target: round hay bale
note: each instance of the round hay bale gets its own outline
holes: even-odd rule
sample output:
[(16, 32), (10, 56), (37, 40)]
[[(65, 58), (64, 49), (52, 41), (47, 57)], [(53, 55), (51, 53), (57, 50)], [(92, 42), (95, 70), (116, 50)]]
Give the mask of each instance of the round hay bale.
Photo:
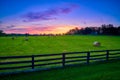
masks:
[(97, 41), (96, 41), (92, 44), (96, 47), (97, 47), (101, 46), (101, 43)]
[(12, 37), (12, 40), (16, 39), (14, 38), (16, 37)]
[(28, 37), (25, 37), (25, 41), (28, 41)]

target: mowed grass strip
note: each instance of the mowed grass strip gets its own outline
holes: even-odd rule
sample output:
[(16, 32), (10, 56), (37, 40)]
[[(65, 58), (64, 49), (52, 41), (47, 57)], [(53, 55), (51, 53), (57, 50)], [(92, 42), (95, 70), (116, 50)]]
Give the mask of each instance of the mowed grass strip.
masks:
[[(18, 37), (14, 39), (16, 40), (12, 40), (11, 37), (0, 37), (0, 56), (12, 56), (21, 55), (21, 56), (25, 55), (29, 55), (44, 54), (58, 53), (69, 52), (84, 51), (97, 50), (115, 49), (119, 49), (120, 47), (120, 36), (93, 36), (89, 35), (85, 36), (81, 35), (75, 35), (77, 36), (73, 35), (75, 36), (31, 36), (29, 37), (29, 41), (24, 41), (25, 37)], [(101, 46), (99, 47), (94, 47), (93, 44), (94, 41), (98, 41), (101, 42)]]
[(45, 71), (32, 72), (28, 73), (24, 73), (9, 75), (2, 75), (0, 76), (2, 80), (120, 80), (119, 73), (120, 75), (120, 62), (115, 60), (116, 61), (112, 61), (105, 63), (98, 63), (100, 64), (94, 63), (95, 64), (76, 66), (72, 67), (68, 67), (60, 69), (56, 69)]

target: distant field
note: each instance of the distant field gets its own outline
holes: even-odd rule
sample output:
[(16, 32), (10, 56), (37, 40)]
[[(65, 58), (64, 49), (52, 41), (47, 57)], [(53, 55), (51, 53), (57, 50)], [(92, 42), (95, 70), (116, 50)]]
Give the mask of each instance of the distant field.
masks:
[[(86, 36), (39, 36), (29, 37), (29, 41), (25, 41), (24, 38), (26, 37), (16, 37), (15, 40), (12, 40), (11, 37), (0, 37), (0, 56), (7, 56), (20, 55), (24, 55), (41, 54), (48, 54), (55, 53), (70, 52), (81, 51), (98, 50), (115, 49), (119, 49), (120, 47), (120, 36), (92, 36), (88, 35)], [(99, 47), (94, 47), (93, 44), (94, 41), (98, 41), (101, 42), (102, 45)]]

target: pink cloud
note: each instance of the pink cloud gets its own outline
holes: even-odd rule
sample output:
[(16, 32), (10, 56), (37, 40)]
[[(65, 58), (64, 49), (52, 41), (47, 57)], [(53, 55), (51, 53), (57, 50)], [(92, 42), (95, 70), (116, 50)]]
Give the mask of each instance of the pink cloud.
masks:
[(56, 27), (37, 27), (33, 26), (35, 27), (32, 26), (32, 27), (18, 28), (6, 29), (5, 32), (8, 33), (32, 33), (30, 34), (35, 33), (39, 33), (37, 34), (43, 33), (47, 31), (49, 32), (54, 30), (53, 29)]
[(30, 27), (20, 28), (14, 28), (7, 30), (4, 31), (7, 33), (24, 33), (22, 34), (27, 33), (34, 34), (47, 33), (45, 34), (54, 33), (52, 34), (60, 33), (64, 33), (68, 31), (70, 29), (74, 28), (74, 26), (52, 26), (40, 27), (32, 26), (28, 26)]

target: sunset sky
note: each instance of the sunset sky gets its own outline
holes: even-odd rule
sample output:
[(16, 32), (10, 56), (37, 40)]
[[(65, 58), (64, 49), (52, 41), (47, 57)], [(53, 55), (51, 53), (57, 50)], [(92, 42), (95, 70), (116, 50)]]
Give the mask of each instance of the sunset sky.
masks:
[(82, 28), (80, 27), (95, 26), (100, 26), (103, 24), (114, 24), (115, 26), (119, 26), (120, 24), (120, 0), (0, 0), (0, 30), (2, 30), (7, 33), (28, 33), (32, 34), (49, 33), (62, 33), (66, 32), (70, 29), (77, 27)]

